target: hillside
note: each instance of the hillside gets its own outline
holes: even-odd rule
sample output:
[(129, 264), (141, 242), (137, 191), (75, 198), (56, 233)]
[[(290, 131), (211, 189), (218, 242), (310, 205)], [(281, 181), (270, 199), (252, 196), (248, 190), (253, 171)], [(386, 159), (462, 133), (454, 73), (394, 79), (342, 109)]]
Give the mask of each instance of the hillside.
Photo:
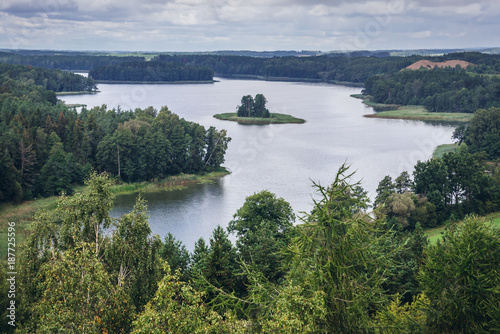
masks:
[(432, 69), (436, 67), (444, 68), (449, 67), (454, 68), (457, 66), (455, 65), (460, 65), (463, 69), (475, 64), (466, 61), (460, 60), (450, 60), (442, 62), (435, 62), (427, 60), (420, 60), (404, 68), (407, 68), (405, 69), (417, 70), (423, 67), (423, 68)]

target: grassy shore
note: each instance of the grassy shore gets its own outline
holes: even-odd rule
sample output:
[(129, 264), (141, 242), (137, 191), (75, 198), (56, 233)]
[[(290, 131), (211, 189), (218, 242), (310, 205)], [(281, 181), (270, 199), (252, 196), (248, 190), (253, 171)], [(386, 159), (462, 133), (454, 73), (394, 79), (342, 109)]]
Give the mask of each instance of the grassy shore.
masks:
[[(439, 227), (425, 230), (425, 233), (427, 236), (431, 245), (436, 244), (438, 240), (441, 240), (445, 232), (445, 228), (446, 227), (443, 226)], [(485, 217), (486, 221), (491, 221), (494, 227), (499, 228), (500, 228), (500, 212), (495, 212), (497, 213), (490, 214), (486, 216)], [(461, 222), (458, 224), (460, 225), (463, 223)]]
[(371, 101), (371, 97), (363, 94), (353, 94), (352, 97), (362, 99), (363, 103), (373, 108), (377, 112), (374, 114), (370, 114), (364, 115), (364, 117), (371, 118), (401, 119), (408, 120), (413, 120), (456, 123), (455, 122), (463, 123), (471, 120), (473, 116), (473, 113), (445, 113), (429, 112), (422, 106), (415, 105), (401, 106), (402, 105), (376, 103)]
[(94, 94), (96, 94), (100, 92), (101, 91), (72, 91), (68, 92), (56, 92), (56, 96), (75, 95)]
[(445, 144), (437, 146), (433, 153), (433, 158), (442, 158), (442, 156), (446, 153), (454, 152), (458, 147), (458, 144)]
[(212, 116), (220, 120), (235, 121), (241, 124), (255, 124), (259, 125), (274, 124), (280, 124), (291, 123), (300, 124), (305, 123), (305, 119), (296, 118), (290, 115), (284, 114), (275, 113), (271, 113), (271, 117), (269, 118), (242, 117), (238, 117), (236, 113), (224, 113), (218, 114)]
[[(16, 244), (16, 249), (23, 244), (29, 232), (29, 227), (36, 213), (41, 210), (51, 210), (57, 207), (58, 196), (46, 198), (42, 198), (30, 201), (26, 201), (18, 205), (9, 204), (7, 203), (0, 205), (0, 239), (3, 245), (0, 249), (0, 259), (5, 259), (7, 252), (6, 244), (8, 227), (9, 222), (15, 222)], [(144, 193), (148, 192), (171, 191), (185, 188), (191, 185), (209, 183), (230, 173), (225, 169), (221, 168), (220, 170), (214, 172), (202, 174), (183, 174), (169, 177), (165, 179), (151, 182), (125, 183), (119, 183), (112, 186), (111, 191), (113, 194), (118, 195), (140, 192)], [(83, 186), (74, 187), (74, 192), (79, 192), (83, 190)]]

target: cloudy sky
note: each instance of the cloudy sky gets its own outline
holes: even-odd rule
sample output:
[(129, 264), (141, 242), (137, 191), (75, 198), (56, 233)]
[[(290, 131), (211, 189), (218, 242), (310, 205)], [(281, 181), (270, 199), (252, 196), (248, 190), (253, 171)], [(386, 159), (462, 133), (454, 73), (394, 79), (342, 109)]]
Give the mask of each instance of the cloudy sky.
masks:
[(371, 1), (353, 0), (201, 0), (1, 0), (0, 5), (0, 48), (24, 49), (150, 51), (273, 50), (359, 50), (488, 47), (500, 47), (500, 0), (426, 0), (422, 1), (400, 0), (375, 0)]

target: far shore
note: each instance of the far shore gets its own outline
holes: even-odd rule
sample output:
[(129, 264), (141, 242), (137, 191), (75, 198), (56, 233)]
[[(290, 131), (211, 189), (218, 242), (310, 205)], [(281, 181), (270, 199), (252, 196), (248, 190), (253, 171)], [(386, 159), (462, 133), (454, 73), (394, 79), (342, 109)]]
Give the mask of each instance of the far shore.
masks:
[(95, 80), (95, 83), (108, 84), (212, 84), (218, 81), (215, 80), (197, 81), (132, 81), (110, 80)]

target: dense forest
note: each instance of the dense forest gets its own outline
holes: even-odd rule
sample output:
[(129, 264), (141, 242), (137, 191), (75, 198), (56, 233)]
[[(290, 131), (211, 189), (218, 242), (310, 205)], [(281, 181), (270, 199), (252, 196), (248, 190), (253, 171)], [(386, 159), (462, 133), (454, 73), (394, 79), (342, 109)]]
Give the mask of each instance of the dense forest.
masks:
[[(2, 86), (2, 93), (18, 95), (28, 95), (30, 89), (40, 89), (39, 87), (48, 91), (57, 92), (73, 92), (84, 91), (91, 92), (96, 90), (95, 82), (92, 78), (88, 78), (68, 72), (60, 70), (48, 70), (43, 68), (37, 67), (18, 65), (9, 65), (0, 63), (0, 78)], [(27, 86), (25, 90), (19, 89), (21, 85)], [(49, 92), (41, 92), (45, 94), (52, 94)]]
[(266, 79), (299, 79), (328, 82), (333, 81), (363, 83), (366, 78), (376, 74), (395, 72), (420, 59), (420, 57), (349, 57), (343, 54), (338, 55), (307, 57), (284, 57), (260, 58), (245, 56), (186, 55), (159, 55), (155, 59), (159, 61), (190, 64), (212, 68), (217, 76), (230, 77), (249, 76), (260, 77)]
[(206, 129), (199, 124), (187, 121), (164, 107), (159, 111), (153, 108), (137, 109), (133, 111), (109, 110), (105, 106), (82, 110), (79, 114), (74, 110), (59, 103), (53, 91), (46, 90), (45, 86), (50, 87), (53, 79), (62, 90), (72, 86), (79, 91), (83, 88), (71, 85), (74, 78), (94, 87), (93, 80), (74, 74), (30, 68), (26, 66), (0, 65), (4, 71), (0, 78), (0, 167), (3, 172), (0, 181), (0, 202), (17, 202), (39, 196), (57, 195), (63, 190), (71, 194), (72, 184), (81, 184), (92, 169), (107, 172), (129, 182), (147, 180), (182, 173), (195, 173), (214, 170), (222, 163), (229, 138), (224, 130)]
[(50, 54), (15, 54), (8, 52), (0, 52), (0, 62), (9, 64), (26, 65), (51, 69), (59, 69), (71, 71), (76, 71), (80, 70), (87, 71), (95, 67), (134, 61), (141, 62), (145, 61), (145, 57), (109, 56), (102, 56), (84, 55), (74, 52), (56, 55)]
[(89, 72), (89, 76), (97, 80), (116, 81), (129, 81), (152, 82), (172, 82), (193, 81), (212, 82), (214, 73), (212, 69), (206, 67), (202, 67), (177, 63), (170, 63), (153, 61), (147, 62), (129, 62), (95, 67)]
[[(71, 197), (62, 196), (56, 209), (39, 213), (31, 227), (38, 232), (28, 236), (18, 267), (15, 320), (17, 333), (87, 332), (140, 333), (301, 333), (305, 332), (354, 333), (466, 333), (493, 332), (500, 326), (500, 275), (500, 232), (485, 221), (474, 216), (466, 217), (463, 225), (451, 224), (441, 242), (430, 246), (419, 222), (409, 228), (405, 221), (408, 216), (400, 209), (405, 204), (381, 206), (369, 215), (366, 193), (354, 182), (348, 165), (342, 165), (330, 187), (313, 184), (317, 192), (313, 209), (300, 217), (301, 224), (294, 224), (297, 220), (289, 203), (266, 190), (249, 196), (225, 229), (219, 226), (214, 229), (208, 241), (200, 237), (191, 253), (169, 233), (163, 240), (152, 235), (148, 224), (146, 203), (139, 197), (132, 212), (114, 220), (108, 215), (113, 202), (110, 186), (112, 181), (106, 174), (91, 174), (84, 191)], [(394, 185), (395, 192), (388, 196), (393, 203), (409, 189), (416, 189), (402, 176)], [(2, 265), (0, 285), (2, 304), (6, 306), (8, 285)], [(4, 306), (2, 317), (8, 317), (9, 310)], [(229, 234), (235, 234), (236, 243), (231, 242)], [(14, 330), (2, 323), (5, 332)]]

